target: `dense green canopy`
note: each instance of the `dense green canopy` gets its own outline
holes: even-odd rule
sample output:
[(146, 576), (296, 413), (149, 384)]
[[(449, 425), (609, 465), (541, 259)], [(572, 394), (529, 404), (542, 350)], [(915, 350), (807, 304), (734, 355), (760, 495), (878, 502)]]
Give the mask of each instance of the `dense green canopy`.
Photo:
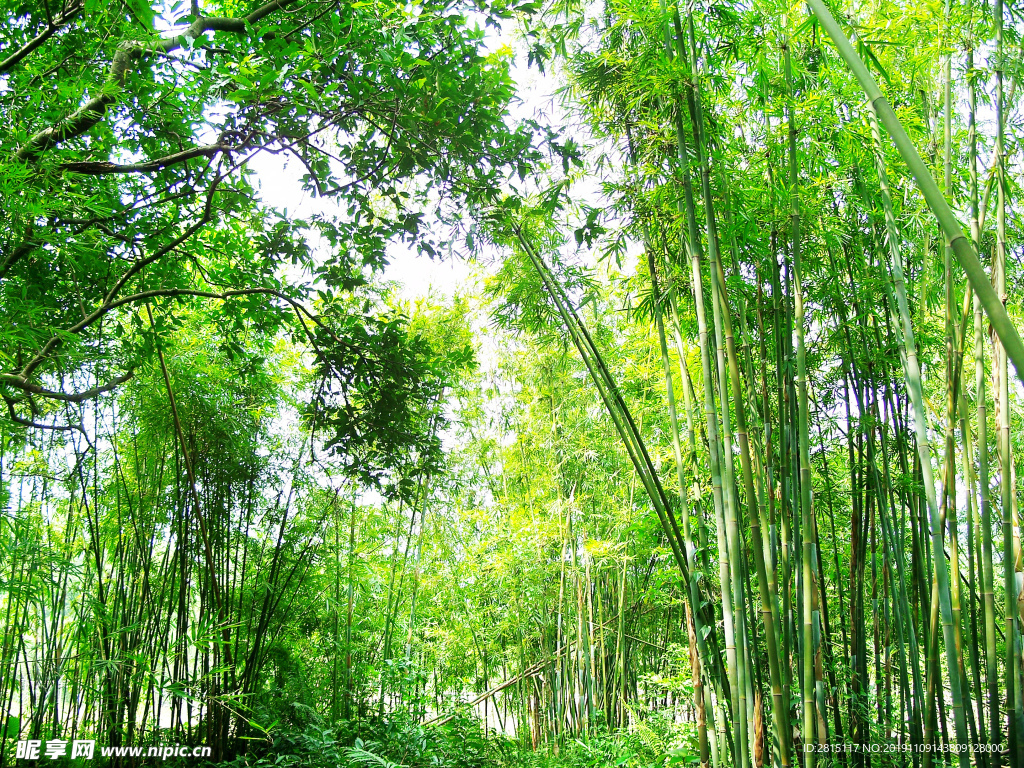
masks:
[[(1019, 19), (1015, 9), (966, 0), (858, 4), (552, 0), (546, 3), (279, 0), (254, 8), (243, 3), (46, 0), (37, 6), (6, 3), (0, 54), (0, 384), (0, 767), (94, 739), (102, 764), (141, 766), (150, 747), (198, 745), (212, 765), (383, 766), (846, 766), (1024, 768), (1024, 569), (1020, 533), (1024, 344)], [(407, 281), (390, 263), (411, 256), (465, 273), (465, 282), (443, 294)], [(556, 92), (551, 105), (516, 80)]]

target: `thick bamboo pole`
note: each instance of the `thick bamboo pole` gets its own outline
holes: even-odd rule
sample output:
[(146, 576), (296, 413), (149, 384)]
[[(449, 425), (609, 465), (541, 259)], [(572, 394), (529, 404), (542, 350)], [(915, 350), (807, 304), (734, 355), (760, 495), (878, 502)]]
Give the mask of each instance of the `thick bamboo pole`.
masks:
[(808, 0), (808, 5), (836, 46), (841, 56), (864, 90), (871, 105), (893, 141), (940, 225), (950, 247), (965, 273), (972, 288), (977, 293), (992, 326), (1014, 364), (1019, 379), (1024, 383), (1024, 343), (990, 281), (972, 244), (963, 233), (961, 225), (893, 110), (879, 89), (876, 82), (822, 0)]
[[(1008, 357), (1013, 359), (1019, 377), (1021, 370), (1012, 344), (998, 334), (1000, 343), (996, 344), (994, 363), (997, 390), (998, 438), (1000, 469), (1000, 493), (1003, 527), (1004, 601), (1007, 715), (1007, 729), (1010, 765), (1014, 768), (1024, 767), (1024, 716), (1020, 685), (1021, 666), (1018, 645), (1020, 630), (1017, 618), (1017, 604), (1018, 592), (1015, 568), (1013, 499), (1014, 491), (1011, 480), (1013, 464), (1010, 436)], [(994, 14), (996, 50), (994, 58), (996, 81), (996, 137), (995, 142), (996, 168), (995, 179), (997, 195), (996, 212), (996, 250), (993, 268), (994, 292), (1001, 303), (1006, 297), (1006, 236), (1005, 219), (1006, 207), (1005, 126), (1003, 80), (1003, 39), (1004, 7), (1003, 0), (994, 0)], [(985, 295), (978, 292), (984, 306)]]
[[(722, 456), (724, 452), (716, 414), (710, 336), (701, 273), (703, 250), (697, 221), (685, 132), (682, 121), (682, 104), (677, 103), (675, 117), (678, 161), (683, 183), (683, 199), (680, 203), (681, 212), (685, 212), (687, 226), (686, 249), (690, 264), (690, 271), (698, 328), (698, 338), (701, 361), (705, 422), (712, 487), (712, 498), (715, 522), (721, 591), (728, 686), (728, 698), (734, 718), (740, 710), (738, 697), (740, 686), (737, 667), (736, 630), (728, 551), (725, 500), (722, 476)], [(680, 18), (675, 12), (676, 54), (685, 62), (685, 49)], [(716, 717), (716, 728), (724, 742), (730, 744), (735, 754), (735, 743), (725, 739), (724, 723), (720, 717)]]
[[(956, 503), (957, 499), (957, 487), (955, 430), (959, 398), (959, 378), (962, 359), (957, 339), (957, 329), (952, 250), (948, 244), (944, 249), (944, 292), (947, 395), (945, 433), (944, 490), (941, 508), (941, 517), (948, 532), (950, 551), (950, 580), (952, 619), (963, 694), (963, 705), (969, 732), (975, 732), (968, 679), (964, 662), (961, 623), (962, 610), (959, 549)], [(950, 1), (946, 0), (945, 7), (943, 79), (943, 191), (947, 199), (953, 198), (952, 177), (952, 61), (950, 15)]]

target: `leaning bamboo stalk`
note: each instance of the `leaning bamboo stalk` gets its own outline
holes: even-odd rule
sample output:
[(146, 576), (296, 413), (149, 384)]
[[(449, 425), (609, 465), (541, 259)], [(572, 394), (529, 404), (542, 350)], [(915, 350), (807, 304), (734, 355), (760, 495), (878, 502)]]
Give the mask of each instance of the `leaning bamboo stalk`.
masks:
[[(546, 289), (558, 308), (560, 315), (596, 386), (631, 461), (655, 509), (685, 583), (695, 589), (683, 549), (685, 545), (669, 501), (636, 424), (592, 338), (561, 288), (518, 226), (513, 226), (514, 234), (535, 267)], [(697, 632), (698, 649), (703, 659), (709, 659), (709, 652), (702, 632)], [(683, 592), (688, 599), (691, 592)]]
[[(907, 299), (900, 252), (895, 238), (890, 238), (891, 265), (906, 354), (906, 376), (908, 389), (914, 409), (914, 421), (926, 501), (931, 524), (934, 575), (942, 624), (957, 743), (963, 745), (969, 744), (966, 719), (962, 701), (959, 658), (957, 652), (948, 574), (931, 463), (931, 451), (915, 339)], [(888, 193), (880, 131), (875, 115), (875, 106), (872, 101), (869, 105), (869, 119), (876, 146), (876, 156), (882, 188), (883, 205), (891, 212), (891, 203), (887, 203)], [(968, 753), (964, 751), (959, 753), (961, 768), (968, 768), (970, 761)]]
[(884, 126), (914, 178), (926, 201), (939, 223), (953, 253), (964, 271), (973, 290), (977, 293), (992, 326), (1014, 364), (1018, 377), (1024, 383), (1024, 343), (990, 281), (971, 242), (964, 236), (961, 225), (893, 110), (879, 89), (874, 79), (822, 0), (808, 0), (808, 5), (836, 46), (842, 58), (859, 82), (878, 118)]

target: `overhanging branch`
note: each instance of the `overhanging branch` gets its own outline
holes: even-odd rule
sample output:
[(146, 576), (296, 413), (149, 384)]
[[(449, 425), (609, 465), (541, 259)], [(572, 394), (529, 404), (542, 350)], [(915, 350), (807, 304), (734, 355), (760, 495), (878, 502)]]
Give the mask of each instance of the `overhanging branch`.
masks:
[(0, 383), (20, 389), (28, 393), (55, 400), (72, 403), (79, 403), (92, 399), (112, 390), (131, 379), (135, 374), (130, 370), (126, 373), (105, 384), (81, 392), (69, 394), (48, 389), (27, 380), (16, 374), (0, 374)]
[(84, 134), (102, 119), (108, 106), (115, 102), (123, 88), (126, 75), (132, 63), (138, 61), (154, 53), (167, 53), (181, 48), (186, 40), (194, 40), (211, 31), (229, 32), (235, 34), (245, 34), (247, 26), (254, 24), (278, 10), (293, 4), (298, 0), (273, 0), (244, 17), (231, 18), (221, 17), (201, 18), (192, 23), (182, 34), (152, 42), (124, 41), (117, 48), (101, 92), (94, 96), (62, 122), (43, 129), (32, 136), (17, 152), (15, 156), (24, 161), (34, 159), (44, 152), (68, 140)]
[(94, 388), (83, 393), (68, 394), (52, 391), (31, 382), (30, 378), (34, 371), (53, 354), (69, 334), (79, 334), (113, 310), (123, 306), (135, 304), (155, 298), (168, 298), (191, 297), (224, 300), (237, 297), (256, 295), (265, 295), (285, 302), (323, 328), (336, 340), (342, 343), (324, 323), (297, 300), (277, 290), (266, 288), (233, 289), (221, 292), (182, 288), (148, 290), (107, 301), (82, 320), (59, 335), (52, 336), (26, 366), (18, 373), (0, 374), (0, 383), (12, 386), (28, 393), (68, 402), (81, 402), (113, 389), (131, 378), (131, 371), (108, 384)]
[(84, 8), (83, 3), (77, 2), (53, 19), (48, 22), (46, 29), (16, 51), (0, 61), (0, 73), (7, 72), (19, 63), (27, 56), (39, 47), (76, 16)]
[(211, 158), (221, 152), (228, 151), (233, 148), (221, 143), (217, 143), (193, 148), (160, 158), (140, 163), (126, 164), (119, 164), (110, 162), (88, 161), (66, 163), (60, 166), (62, 171), (87, 175), (128, 174), (154, 172), (199, 157)]

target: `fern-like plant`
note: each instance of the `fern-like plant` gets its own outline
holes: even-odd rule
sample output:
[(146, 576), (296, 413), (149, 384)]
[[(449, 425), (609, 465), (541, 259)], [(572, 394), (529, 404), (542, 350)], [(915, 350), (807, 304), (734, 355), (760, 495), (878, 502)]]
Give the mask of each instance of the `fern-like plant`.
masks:
[(360, 739), (356, 739), (354, 746), (346, 749), (345, 753), (350, 765), (361, 766), (374, 766), (378, 768), (408, 768), (401, 764), (393, 762), (368, 750), (367, 747), (374, 745), (368, 743), (364, 744)]

